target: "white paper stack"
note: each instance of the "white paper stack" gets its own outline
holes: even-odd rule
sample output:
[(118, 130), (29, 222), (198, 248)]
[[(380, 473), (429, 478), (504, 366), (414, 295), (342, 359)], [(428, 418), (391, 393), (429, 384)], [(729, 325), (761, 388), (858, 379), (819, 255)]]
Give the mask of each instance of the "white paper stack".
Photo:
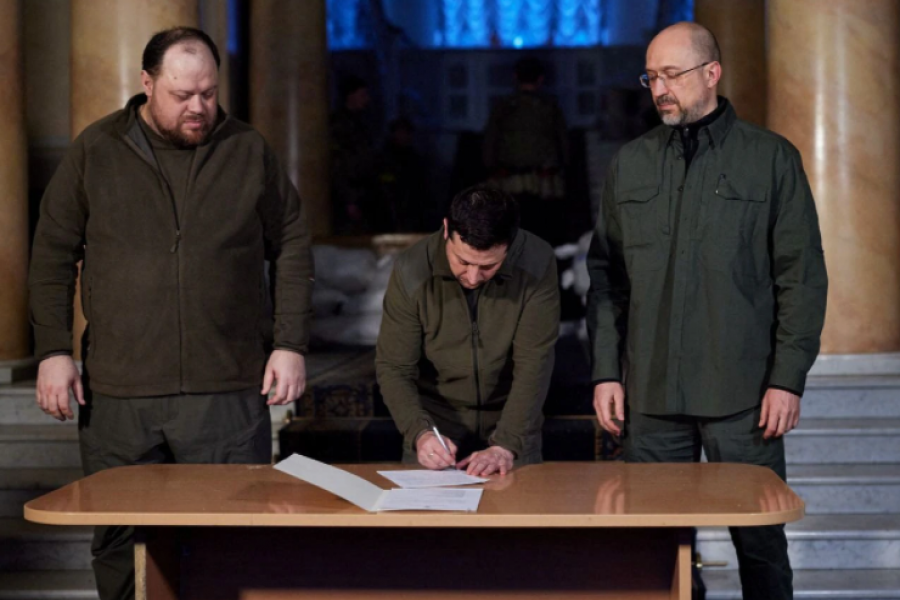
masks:
[[(274, 468), (332, 493), (370, 512), (408, 510), (459, 511), (476, 512), (483, 490), (479, 489), (439, 489), (435, 487), (385, 490), (349, 472), (298, 454), (294, 454), (286, 459), (276, 464)], [(448, 477), (455, 477), (451, 471), (437, 473), (448, 473)], [(396, 475), (399, 471), (381, 472)], [(456, 472), (468, 478), (463, 472)], [(476, 483), (471, 480), (465, 483)]]

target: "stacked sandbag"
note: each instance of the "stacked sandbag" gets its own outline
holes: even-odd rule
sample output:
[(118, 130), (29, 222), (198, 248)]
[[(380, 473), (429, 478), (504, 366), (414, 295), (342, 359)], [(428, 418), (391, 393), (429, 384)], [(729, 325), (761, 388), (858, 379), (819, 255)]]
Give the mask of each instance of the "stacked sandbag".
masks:
[(372, 345), (376, 343), (381, 321), (383, 299), (393, 265), (393, 256), (388, 255), (379, 259), (373, 250), (321, 245), (312, 247), (316, 271), (316, 282), (313, 293), (314, 318), (312, 325), (313, 342), (321, 344), (354, 345)]

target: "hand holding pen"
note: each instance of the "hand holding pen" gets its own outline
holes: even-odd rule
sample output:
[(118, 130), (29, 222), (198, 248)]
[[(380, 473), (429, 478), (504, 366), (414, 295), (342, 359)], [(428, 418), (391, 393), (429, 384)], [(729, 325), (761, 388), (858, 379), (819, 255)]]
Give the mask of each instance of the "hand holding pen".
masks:
[(440, 434), (436, 427), (432, 427), (432, 431), (427, 431), (420, 435), (416, 443), (418, 462), (423, 466), (429, 469), (438, 470), (455, 467), (457, 448), (453, 442)]

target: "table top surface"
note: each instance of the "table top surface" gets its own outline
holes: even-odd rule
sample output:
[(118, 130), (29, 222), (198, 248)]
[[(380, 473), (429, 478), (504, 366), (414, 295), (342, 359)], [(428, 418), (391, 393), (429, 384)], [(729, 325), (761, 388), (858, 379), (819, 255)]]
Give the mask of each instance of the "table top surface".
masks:
[[(799, 520), (804, 514), (804, 502), (768, 468), (737, 464), (625, 464), (620, 462), (568, 463), (529, 465), (504, 476), (491, 476), (476, 513), (414, 511), (369, 513), (332, 494), (265, 465), (152, 465), (123, 467), (102, 471), (26, 503), (25, 518), (34, 522), (65, 525), (210, 526), (457, 527), (668, 527), (769, 525)], [(339, 465), (387, 490), (393, 485), (375, 471), (404, 469), (398, 464), (378, 465)]]

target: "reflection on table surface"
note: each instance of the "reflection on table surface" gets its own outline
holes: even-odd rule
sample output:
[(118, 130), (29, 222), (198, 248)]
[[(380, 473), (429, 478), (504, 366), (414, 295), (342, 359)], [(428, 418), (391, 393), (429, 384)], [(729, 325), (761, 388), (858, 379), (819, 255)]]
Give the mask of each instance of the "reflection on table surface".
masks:
[[(789, 522), (803, 517), (803, 502), (770, 469), (734, 464), (640, 464), (572, 462), (529, 465), (504, 476), (491, 476), (477, 513), (367, 513), (336, 496), (266, 466), (236, 465), (152, 465), (105, 470), (27, 503), (26, 518), (43, 523), (70, 524), (321, 526), (606, 527), (638, 527), (759, 525)], [(392, 484), (375, 471), (406, 468), (397, 464), (383, 465), (339, 465), (387, 490)]]

